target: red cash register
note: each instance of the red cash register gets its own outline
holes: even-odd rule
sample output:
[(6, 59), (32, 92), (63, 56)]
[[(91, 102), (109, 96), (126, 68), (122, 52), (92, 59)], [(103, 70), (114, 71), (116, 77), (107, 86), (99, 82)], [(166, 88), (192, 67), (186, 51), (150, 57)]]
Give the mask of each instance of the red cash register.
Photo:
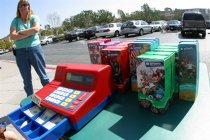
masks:
[(112, 88), (112, 82), (111, 68), (109, 65), (87, 64), (62, 64), (57, 66), (54, 80), (47, 85), (36, 93), (33, 97), (33, 101), (57, 112), (69, 118), (72, 125), (75, 130), (79, 130), (83, 126), (93, 117), (106, 105), (113, 91)]

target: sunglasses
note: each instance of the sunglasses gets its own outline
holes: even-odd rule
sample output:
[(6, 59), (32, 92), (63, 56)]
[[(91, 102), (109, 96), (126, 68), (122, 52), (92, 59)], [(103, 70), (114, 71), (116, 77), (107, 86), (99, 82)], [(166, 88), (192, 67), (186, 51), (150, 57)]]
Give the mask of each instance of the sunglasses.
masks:
[(19, 8), (26, 7), (30, 5), (28, 4), (23, 4), (19, 5)]

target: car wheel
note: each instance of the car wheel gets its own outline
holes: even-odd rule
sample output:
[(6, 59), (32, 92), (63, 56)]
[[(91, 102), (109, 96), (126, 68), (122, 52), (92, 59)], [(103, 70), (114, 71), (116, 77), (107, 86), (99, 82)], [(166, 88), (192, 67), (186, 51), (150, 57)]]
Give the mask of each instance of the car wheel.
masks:
[(161, 31), (161, 27), (160, 28), (159, 26), (158, 31)]
[(202, 33), (202, 37), (205, 38), (206, 36), (206, 32), (204, 33)]
[(142, 36), (144, 33), (142, 29), (139, 31), (139, 35)]
[(181, 32), (182, 37), (185, 37), (185, 33), (186, 32), (182, 31)]
[(119, 31), (115, 31), (114, 36), (114, 37), (118, 37), (119, 35)]
[(46, 45), (50, 44), (49, 43), (49, 41), (46, 41)]
[(127, 38), (128, 36), (128, 34), (123, 35)]
[(152, 27), (150, 33), (153, 33), (153, 29)]
[(72, 42), (71, 38), (70, 40), (69, 38), (69, 42)]

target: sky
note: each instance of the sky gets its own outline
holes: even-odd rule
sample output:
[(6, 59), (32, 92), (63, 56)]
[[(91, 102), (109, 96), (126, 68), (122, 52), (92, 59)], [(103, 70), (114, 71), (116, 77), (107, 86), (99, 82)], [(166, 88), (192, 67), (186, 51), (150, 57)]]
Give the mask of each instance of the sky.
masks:
[[(111, 12), (116, 16), (118, 16), (117, 14), (117, 10), (119, 9), (124, 11), (124, 13), (129, 13), (133, 12), (137, 10), (141, 10), (141, 6), (146, 3), (148, 4), (150, 8), (154, 8), (157, 10), (164, 10), (164, 8), (168, 7), (173, 9), (174, 10), (176, 8), (180, 9), (199, 8), (206, 8), (210, 9), (210, 6), (207, 0), (153, 0), (29, 0), (32, 9), (34, 13), (40, 17), (41, 24), (44, 29), (44, 25), (49, 24), (47, 17), (49, 15), (55, 13), (61, 18), (61, 22), (65, 20), (65, 19), (80, 13), (81, 11), (86, 10), (92, 10), (96, 12), (101, 9), (107, 10)], [(0, 38), (2, 38), (8, 35), (9, 34), (10, 26), (11, 22), (16, 15), (17, 5), (17, 4), (19, 0), (1, 0), (0, 3)]]

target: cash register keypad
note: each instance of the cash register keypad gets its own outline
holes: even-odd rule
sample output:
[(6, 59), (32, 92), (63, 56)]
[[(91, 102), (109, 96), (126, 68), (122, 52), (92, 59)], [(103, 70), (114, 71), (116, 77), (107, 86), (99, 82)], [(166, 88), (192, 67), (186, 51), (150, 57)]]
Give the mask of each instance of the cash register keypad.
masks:
[(81, 91), (68, 88), (64, 87), (58, 87), (58, 88), (48, 95), (45, 99), (45, 101), (49, 102), (57, 106), (64, 108), (73, 112), (78, 106), (80, 106), (81, 103), (85, 101), (85, 100), (91, 93), (92, 92)]

